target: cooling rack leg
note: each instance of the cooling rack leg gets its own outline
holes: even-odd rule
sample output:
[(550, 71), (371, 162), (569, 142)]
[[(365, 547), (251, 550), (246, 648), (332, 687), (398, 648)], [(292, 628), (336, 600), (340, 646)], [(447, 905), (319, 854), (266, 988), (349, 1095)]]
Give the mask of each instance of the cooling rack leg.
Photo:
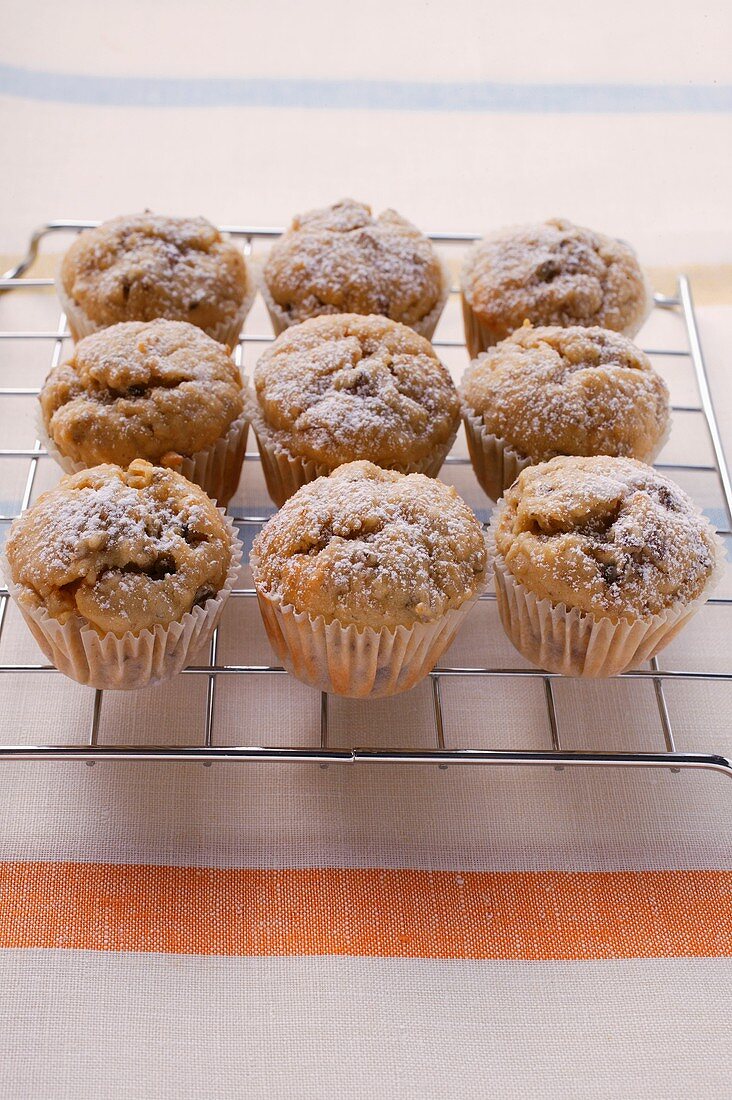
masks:
[[(431, 679), (432, 685), (433, 713), (434, 713), (437, 749), (441, 752), (445, 750), (444, 723), (444, 714), (442, 706), (440, 679), (438, 675), (433, 675)], [(448, 767), (447, 764), (442, 763), (438, 765), (439, 770), (445, 771)]]
[[(327, 693), (321, 691), (320, 724), (320, 747), (321, 751), (327, 751), (328, 747), (328, 723), (329, 719), (328, 708), (328, 697)], [(326, 763), (320, 763), (321, 770), (325, 770), (330, 766)]]
[[(659, 677), (653, 680), (656, 699), (663, 732), (666, 750), (671, 753), (676, 753), (676, 748), (662, 681)], [(650, 666), (653, 671), (659, 671), (659, 665), (657, 657), (654, 656), (650, 661)], [(676, 767), (670, 767), (671, 774), (680, 774), (680, 768)]]
[[(95, 693), (89, 737), (89, 745), (92, 749), (96, 747), (98, 743), (98, 736), (103, 696), (102, 690), (96, 688)], [(86, 761), (87, 767), (93, 767), (95, 763), (94, 759)]]
[[(213, 732), (216, 684), (216, 673), (212, 673), (208, 676), (206, 702), (204, 746), (209, 749), (213, 743)], [(218, 639), (218, 626), (213, 632), (210, 645), (210, 666), (215, 668), (217, 661)], [(212, 767), (212, 761), (205, 761), (203, 767)]]
[(8, 596), (2, 595), (0, 598), (0, 640), (2, 637), (2, 632), (4, 627), (8, 602)]
[[(544, 684), (545, 696), (553, 751), (557, 752), (561, 752), (561, 746), (555, 700), (551, 678), (545, 677)], [(556, 765), (554, 770), (561, 773), (565, 768), (561, 765)]]

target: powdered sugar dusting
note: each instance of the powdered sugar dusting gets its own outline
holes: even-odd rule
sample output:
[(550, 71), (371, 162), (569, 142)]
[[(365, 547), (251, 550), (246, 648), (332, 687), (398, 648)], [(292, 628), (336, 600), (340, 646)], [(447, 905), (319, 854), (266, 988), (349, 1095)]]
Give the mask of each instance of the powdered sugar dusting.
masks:
[(222, 517), (203, 492), (174, 473), (138, 460), (126, 471), (114, 466), (100, 466), (63, 479), (58, 487), (46, 493), (12, 525), (6, 549), (15, 582), (23, 586), (27, 599), (62, 620), (76, 612), (102, 633), (136, 631), (179, 618), (195, 603), (214, 594), (224, 583), (230, 559), (230, 542)]
[(430, 313), (440, 300), (443, 290), (443, 275), (440, 263), (429, 239), (393, 210), (387, 210), (374, 218), (368, 205), (346, 199), (331, 206), (312, 211), (295, 218), (290, 228), (272, 248), (264, 268), (264, 276), (272, 297), (294, 324), (316, 315), (339, 313), (380, 314), (407, 324), (417, 324)]
[(254, 582), (263, 593), (310, 614), (377, 629), (434, 620), (471, 597), (484, 581), (487, 554), (481, 527), (472, 512), (452, 488), (419, 474), (406, 476), (383, 470), (367, 462), (355, 462), (341, 467), (328, 478), (321, 478), (299, 490), (267, 524), (255, 541), (253, 551)]
[(127, 465), (137, 456), (157, 463), (168, 454), (189, 455), (212, 445), (223, 436), (243, 409), (243, 391), (239, 372), (225, 348), (191, 324), (160, 319), (149, 322), (126, 322), (106, 328), (78, 342), (70, 359), (50, 372), (40, 396), (47, 431), (63, 455), (90, 466), (106, 461)]
[(404, 326), (383, 318), (342, 315), (315, 319), (285, 331), (259, 360), (254, 375), (257, 397), (267, 431), (289, 453), (333, 468), (355, 458), (368, 458), (385, 467), (420, 461), (449, 440), (456, 430), (460, 406), (455, 386), (428, 341)]
[(477, 243), (468, 253), (462, 273), (463, 295), (480, 319), (493, 328), (498, 341), (521, 326), (526, 318), (535, 324), (594, 325), (634, 334), (646, 314), (648, 297), (644, 278), (635, 254), (629, 245), (563, 219), (552, 219), (542, 224), (515, 227), (497, 232)]
[(151, 320), (157, 317), (188, 321), (207, 331), (236, 317), (248, 293), (248, 274), (243, 256), (235, 246), (223, 239), (217, 229), (203, 218), (173, 218), (148, 213), (118, 217), (80, 234), (67, 252), (62, 263), (61, 276), (65, 291), (95, 324), (108, 325), (127, 320)]
[(669, 423), (669, 398), (667, 386), (644, 353), (623, 335), (597, 327), (533, 327), (526, 325), (473, 362), (464, 375), (461, 388), (468, 412), (481, 417), (486, 430), (509, 444), (519, 455), (538, 462), (560, 454), (592, 455), (597, 454), (626, 455), (642, 459), (651, 458)]
[(631, 459), (605, 457), (561, 458), (524, 470), (505, 496), (505, 506), (496, 531), (496, 546), (514, 577), (540, 596), (584, 610), (632, 618), (658, 614), (679, 600), (690, 602), (700, 594), (714, 570), (716, 555), (713, 529), (680, 488), (650, 467)]

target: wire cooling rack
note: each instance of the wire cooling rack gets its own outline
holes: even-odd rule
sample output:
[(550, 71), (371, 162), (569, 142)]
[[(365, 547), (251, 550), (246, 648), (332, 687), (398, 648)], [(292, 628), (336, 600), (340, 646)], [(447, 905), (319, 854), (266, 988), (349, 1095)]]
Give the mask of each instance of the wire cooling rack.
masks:
[[(99, 734), (104, 692), (95, 691), (87, 739), (80, 744), (0, 744), (0, 760), (83, 760), (90, 764), (102, 759), (196, 761), (208, 766), (215, 761), (317, 762), (321, 765), (368, 762), (430, 764), (443, 768), (453, 765), (542, 765), (561, 769), (567, 766), (611, 766), (715, 770), (732, 777), (732, 762), (718, 754), (678, 751), (664, 688), (670, 681), (732, 682), (732, 673), (661, 667), (657, 658), (602, 685), (602, 690), (611, 693), (618, 682), (639, 679), (652, 683), (657, 713), (658, 751), (579, 751), (563, 747), (563, 731), (555, 698), (557, 676), (534, 668), (446, 664), (436, 668), (430, 676), (432, 724), (431, 748), (400, 748), (397, 734), (392, 748), (335, 747), (329, 743), (329, 698), (323, 693), (310, 746), (286, 747), (274, 744), (217, 745), (217, 688), (222, 678), (234, 678), (241, 686), (250, 677), (288, 676), (280, 666), (228, 663), (219, 659), (219, 629), (211, 641), (208, 662), (187, 668), (182, 675), (204, 677), (207, 687), (203, 722), (197, 738), (183, 744), (105, 744)], [(680, 275), (675, 296), (655, 295), (655, 309), (676, 314), (684, 346), (647, 348), (650, 355), (673, 365), (680, 390), (694, 398), (677, 401), (672, 387), (674, 416), (691, 418), (706, 436), (707, 460), (657, 463), (678, 480), (691, 479), (690, 491), (704, 484), (703, 502), (723, 538), (732, 535), (732, 485), (710, 391), (688, 278)], [(544, 749), (451, 747), (450, 724), (443, 698), (445, 681), (454, 677), (480, 681), (482, 691), (490, 693), (497, 679), (511, 678), (541, 684), (547, 719), (547, 743)], [(39, 228), (31, 237), (26, 257), (0, 279), (1, 296), (12, 304), (11, 320), (22, 316), (21, 295), (49, 294), (53, 279), (23, 277), (35, 260), (43, 240), (52, 235), (75, 233), (99, 223), (87, 221), (54, 221)], [(0, 516), (3, 537), (11, 520), (33, 500), (39, 464), (51, 461), (36, 437), (27, 448), (0, 448), (0, 491), (6, 500), (4, 471), (10, 463), (27, 462), (18, 507)], [(36, 342), (48, 348), (47, 369), (59, 364), (70, 339), (62, 312), (54, 329), (12, 327), (0, 330), (0, 341)], [(12, 355), (0, 376), (0, 400), (6, 404), (20, 398), (33, 399), (39, 390), (13, 374)], [(240, 241), (247, 255), (282, 233), (280, 228), (225, 226), (221, 229)], [(247, 546), (273, 509), (241, 507), (237, 496), (232, 511)], [(44, 663), (0, 663), (4, 700), (10, 698), (14, 677), (56, 671)], [(443, 475), (447, 481), (472, 477), (464, 445), (448, 457)], [(245, 331), (234, 354), (239, 365), (274, 337)], [(477, 238), (474, 234), (434, 233), (429, 236), (443, 250), (459, 251)], [(443, 358), (465, 347), (461, 339), (434, 339)], [(8, 589), (0, 587), (0, 643), (7, 619)], [(231, 593), (234, 601), (255, 599), (254, 588), (238, 587)], [(245, 494), (250, 464), (259, 462), (257, 453), (247, 453), (243, 483)], [(730, 606), (732, 598), (718, 595), (709, 604)], [(487, 520), (484, 496), (475, 507), (481, 519)], [(500, 730), (486, 729), (485, 734), (500, 743)], [(493, 601), (493, 592), (481, 598)]]

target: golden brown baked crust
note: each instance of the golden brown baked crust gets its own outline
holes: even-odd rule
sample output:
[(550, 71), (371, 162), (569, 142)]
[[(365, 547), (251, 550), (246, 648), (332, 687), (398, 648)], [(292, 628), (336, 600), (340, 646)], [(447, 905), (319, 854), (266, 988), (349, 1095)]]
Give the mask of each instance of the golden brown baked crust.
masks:
[(254, 425), (287, 453), (333, 469), (346, 462), (366, 458), (385, 468), (398, 468), (422, 462), (453, 438), (459, 422), (459, 399), (452, 379), (427, 340), (407, 327), (382, 317), (343, 314), (313, 319), (286, 330), (264, 353), (255, 367), (254, 378), (260, 418)]
[(202, 605), (224, 586), (231, 559), (231, 538), (222, 515), (203, 491), (177, 474), (137, 459), (125, 470), (113, 465), (103, 465), (63, 478), (57, 487), (41, 495), (32, 507), (13, 522), (5, 548), (13, 580), (20, 588), (19, 600), (30, 608), (42, 607), (62, 624), (76, 614), (101, 635), (111, 632), (120, 636), (171, 624), (197, 605)]
[(214, 336), (235, 320), (251, 290), (251, 282), (243, 255), (233, 244), (225, 240), (214, 226), (203, 218), (174, 218), (146, 213), (115, 218), (80, 234), (63, 257), (60, 276), (65, 293), (83, 312), (88, 320), (100, 328), (124, 321), (149, 321), (160, 317), (189, 322)]
[(241, 376), (226, 349), (191, 324), (158, 319), (151, 322), (120, 323), (90, 335), (77, 344), (70, 359), (50, 372), (39, 397), (47, 433), (62, 455), (90, 466), (109, 461), (125, 467), (137, 457), (159, 464), (175, 466), (177, 456), (190, 456), (213, 445), (242, 413), (244, 404)]
[(465, 261), (461, 280), (464, 300), (497, 342), (519, 328), (527, 318), (534, 325), (594, 325), (634, 335), (647, 315), (649, 300), (648, 289), (634, 250), (625, 243), (562, 219), (551, 219), (544, 223), (508, 228), (492, 234), (472, 247)]
[(623, 455), (645, 460), (653, 456), (667, 429), (670, 417), (668, 387), (642, 351), (623, 335), (597, 327), (533, 327), (526, 325), (471, 363), (462, 380), (461, 390), (467, 414), (479, 416), (488, 432), (506, 442), (519, 455), (537, 462), (559, 455)]
[(473, 513), (453, 488), (420, 474), (404, 475), (379, 468), (368, 462), (355, 462), (340, 467), (327, 478), (320, 478), (299, 490), (264, 527), (254, 542), (252, 564), (257, 589), (266, 596), (317, 618), (381, 630), (435, 621), (452, 608), (458, 607), (482, 588), (486, 570), (486, 548), (482, 530)]
[(420, 323), (439, 303), (444, 293), (444, 276), (442, 266), (430, 240), (408, 221), (391, 209), (373, 217), (369, 206), (346, 199), (327, 207), (307, 212), (294, 218), (290, 227), (272, 247), (263, 269), (265, 284), (275, 303), (294, 324), (322, 314), (346, 313), (379, 314), (408, 325)]
[(525, 469), (504, 496), (504, 505), (494, 532), (498, 557), (513, 577), (540, 598), (612, 620), (645, 618), (662, 612), (680, 600), (687, 604), (699, 596), (713, 573), (716, 559), (714, 530), (682, 490), (652, 468), (631, 458), (596, 457), (562, 457)]

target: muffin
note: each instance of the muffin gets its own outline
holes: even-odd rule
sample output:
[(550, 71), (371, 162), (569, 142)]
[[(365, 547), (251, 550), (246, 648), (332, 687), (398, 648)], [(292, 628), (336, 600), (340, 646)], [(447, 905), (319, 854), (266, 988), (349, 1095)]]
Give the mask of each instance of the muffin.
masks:
[(489, 528), (500, 617), (511, 641), (527, 660), (552, 672), (585, 677), (604, 677), (622, 672), (659, 652), (707, 599), (722, 570), (722, 548), (714, 530), (682, 489), (650, 467), (633, 459), (607, 456), (561, 457), (523, 470), (494, 512)]
[(533, 325), (600, 326), (633, 337), (642, 325), (652, 304), (652, 296), (633, 249), (623, 242), (562, 219), (552, 219), (544, 223), (503, 229), (476, 243), (468, 252), (461, 276), (462, 302), (466, 341), (471, 358), (507, 337), (528, 319)]
[(84, 338), (77, 344), (70, 359), (49, 373), (40, 395), (44, 437), (51, 454), (67, 473), (108, 462), (127, 467), (136, 457), (174, 469), (201, 486), (213, 498), (225, 505), (237, 489), (246, 445), (248, 421), (244, 413), (244, 393), (239, 372), (226, 348), (191, 324), (160, 319), (148, 322), (122, 322)]
[(472, 362), (463, 377), (461, 388), (463, 415), (471, 460), (480, 485), (496, 501), (524, 467), (560, 455), (598, 455), (628, 456), (651, 463), (667, 438), (671, 421), (668, 388), (645, 354), (622, 334), (596, 327), (531, 327), (528, 323)]
[(487, 557), (484, 536), (477, 519), (453, 488), (425, 476), (384, 470), (368, 462), (353, 462), (301, 488), (264, 527), (254, 542), (251, 560), (254, 582), (269, 640), (285, 667), (302, 681), (321, 690), (352, 697), (379, 697), (406, 691), (427, 675), (451, 642), (459, 626), (486, 583)]
[(6, 545), (5, 571), (9, 590), (44, 654), (68, 677), (97, 688), (134, 689), (165, 680), (181, 670), (195, 651), (210, 638), (237, 575), (241, 548), (231, 523), (201, 489), (178, 474), (137, 459), (126, 470), (108, 463), (63, 478), (57, 487), (45, 493), (12, 524)]
[(395, 211), (387, 210), (374, 218), (369, 206), (346, 198), (337, 204), (296, 216), (290, 227), (273, 246), (262, 268), (261, 289), (276, 333), (315, 316), (340, 313), (379, 314), (402, 323), (431, 340), (449, 292), (448, 276), (429, 239)]
[(258, 440), (268, 492), (279, 506), (302, 485), (353, 460), (368, 459), (385, 468), (436, 476), (456, 436), (461, 410), (455, 385), (428, 341), (408, 327), (379, 316), (344, 315), (318, 317), (284, 331), (259, 359), (254, 372), (256, 403), (250, 414)]
[(75, 341), (95, 331), (125, 321), (149, 321), (159, 318), (190, 322), (217, 341), (234, 347), (257, 290), (242, 253), (204, 218), (176, 218), (146, 213), (118, 217), (81, 233), (64, 255), (56, 287)]

